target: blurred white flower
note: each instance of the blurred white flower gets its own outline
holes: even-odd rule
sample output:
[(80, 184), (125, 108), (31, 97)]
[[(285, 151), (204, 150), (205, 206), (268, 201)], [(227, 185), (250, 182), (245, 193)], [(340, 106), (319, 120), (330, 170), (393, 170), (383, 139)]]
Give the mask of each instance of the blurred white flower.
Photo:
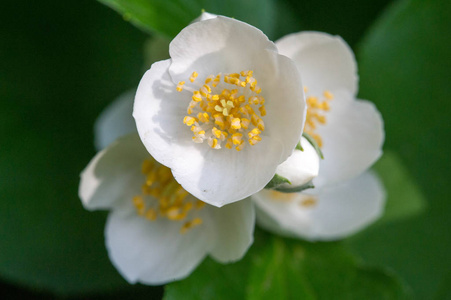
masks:
[[(369, 173), (361, 174), (371, 166), (381, 155), (384, 136), (382, 117), (372, 103), (356, 99), (358, 82), (356, 62), (351, 49), (340, 37), (314, 32), (303, 32), (286, 36), (276, 43), (280, 53), (294, 60), (301, 74), (308, 108), (304, 132), (314, 138), (324, 154), (324, 159), (320, 161), (319, 175), (313, 179), (314, 189), (295, 194), (286, 194), (264, 190), (252, 196), (257, 207), (257, 220), (259, 224), (271, 231), (288, 236), (295, 236), (310, 240), (330, 240), (342, 238), (355, 232), (376, 219), (382, 212), (385, 199), (384, 191), (376, 176)], [(306, 154), (299, 152), (300, 157)]]
[(244, 198), (262, 189), (274, 176), (277, 166), (288, 158), (299, 141), (305, 118), (305, 102), (299, 73), (293, 61), (279, 54), (275, 45), (259, 30), (245, 23), (222, 16), (218, 16), (190, 24), (170, 44), (171, 59), (154, 63), (141, 80), (136, 94), (133, 114), (141, 140), (151, 155), (158, 161), (171, 169), (176, 180), (189, 192), (201, 200), (218, 207)]
[[(131, 283), (139, 282), (147, 284), (158, 285), (184, 278), (208, 255), (223, 263), (240, 259), (252, 243), (255, 218), (253, 205), (248, 199), (219, 208), (206, 204), (192, 196), (181, 187), (173, 178), (170, 169), (156, 162), (148, 153), (136, 133), (120, 138), (96, 155), (82, 173), (79, 189), (79, 195), (85, 208), (89, 210), (110, 210), (105, 231), (106, 246), (111, 260), (121, 274)], [(109, 111), (106, 115), (114, 116), (115, 112)]]

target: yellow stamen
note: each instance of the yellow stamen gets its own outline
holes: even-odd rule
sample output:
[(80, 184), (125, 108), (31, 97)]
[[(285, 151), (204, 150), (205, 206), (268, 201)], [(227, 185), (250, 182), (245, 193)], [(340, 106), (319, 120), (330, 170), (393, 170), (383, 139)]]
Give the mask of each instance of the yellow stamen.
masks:
[[(202, 223), (201, 219), (195, 216), (198, 214), (194, 211), (201, 209), (206, 204), (191, 196), (177, 183), (173, 177), (170, 169), (157, 163), (154, 159), (149, 159), (142, 162), (141, 170), (145, 178), (145, 182), (143, 188), (142, 195), (137, 195), (131, 199), (138, 215), (149, 221), (155, 221), (162, 217), (175, 222), (185, 221), (181, 226), (181, 230), (185, 232), (189, 229)], [(185, 220), (190, 216), (195, 218), (190, 221)]]
[(183, 90), (183, 86), (185, 83), (185, 81), (180, 81), (177, 86), (176, 89), (179, 93), (180, 92)]
[[(307, 108), (306, 122), (305, 123), (304, 131), (314, 138), (319, 147), (322, 147), (323, 143), (321, 138), (316, 132), (318, 125), (324, 125), (327, 121), (326, 116), (324, 113), (330, 110), (330, 106), (329, 101), (331, 101), (334, 97), (331, 92), (327, 90), (323, 92), (324, 100), (321, 100), (317, 97), (313, 96), (309, 96), (306, 98)], [(308, 91), (307, 87), (304, 87), (304, 92)]]
[[(246, 139), (249, 145), (254, 145), (263, 139), (259, 134), (265, 130), (265, 125), (262, 117), (266, 116), (265, 99), (260, 94), (263, 90), (258, 86), (257, 79), (253, 77), (253, 70), (247, 70), (235, 73), (211, 75), (206, 77), (202, 86), (192, 92), (192, 100), (189, 104), (187, 111), (188, 115), (184, 119), (184, 124), (191, 127), (193, 134), (192, 142), (199, 143), (203, 143), (206, 139), (209, 146), (214, 149), (219, 149), (223, 146), (228, 149), (234, 148), (239, 151), (244, 148)], [(198, 72), (193, 72), (189, 79), (193, 83), (198, 76)], [(254, 129), (259, 130), (258, 134), (253, 133), (249, 135)], [(178, 87), (182, 87), (181, 81)]]
[(193, 72), (190, 77), (189, 80), (192, 82), (194, 82), (198, 75), (198, 73), (197, 72)]

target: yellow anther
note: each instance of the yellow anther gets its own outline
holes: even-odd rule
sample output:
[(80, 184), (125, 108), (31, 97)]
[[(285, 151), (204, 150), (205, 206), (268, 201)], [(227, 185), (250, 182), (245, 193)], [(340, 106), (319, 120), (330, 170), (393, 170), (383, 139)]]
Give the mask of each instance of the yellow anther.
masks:
[(211, 82), (215, 77), (212, 75), (210, 75), (206, 78), (205, 83), (206, 84), (207, 84)]
[(239, 151), (241, 151), (244, 147), (245, 143), (243, 140), (237, 147), (236, 145), (236, 150)]
[(227, 149), (231, 149), (233, 145), (233, 143), (232, 138), (228, 138), (227, 141), (227, 142), (225, 146)]
[(142, 165), (141, 173), (146, 174), (151, 171), (154, 165), (154, 163), (150, 160), (145, 160)]
[(186, 222), (185, 223), (182, 227), (180, 231), (181, 234), (185, 234), (188, 230), (194, 227), (202, 224), (202, 219), (200, 218), (196, 218), (190, 221)]
[(254, 136), (254, 137), (248, 140), (250, 145), (254, 145), (258, 143), (260, 140), (261, 142), (261, 137), (257, 136)]
[(324, 100), (321, 104), (321, 105), (320, 109), (325, 111), (329, 111), (330, 109), (330, 107), (329, 102), (325, 101)]
[(220, 146), (217, 139), (213, 138), (211, 139), (209, 139), (208, 142), (209, 146), (214, 149), (219, 149), (220, 147)]
[(150, 209), (148, 210), (147, 210), (145, 214), (145, 218), (151, 221), (155, 221), (157, 218), (157, 213), (154, 209)]
[(181, 220), (182, 214), (181, 216), (180, 208), (176, 206), (175, 207), (171, 207), (166, 211), (166, 215), (169, 220)]
[(266, 116), (266, 110), (264, 105), (263, 104), (260, 108), (259, 106), (259, 110), (262, 117)]
[(257, 123), (257, 127), (259, 130), (264, 131), (265, 129), (264, 123), (262, 119), (258, 119)]
[(212, 95), (211, 98), (211, 100), (215, 100), (213, 101), (219, 100), (219, 95)]
[(300, 206), (308, 208), (309, 207), (315, 206), (317, 202), (316, 198), (312, 197), (307, 197), (307, 198), (299, 202), (299, 204)]
[(197, 200), (195, 204), (195, 209), (200, 209), (204, 207), (206, 205), (205, 202), (198, 200)]
[(240, 84), (240, 80), (236, 78), (230, 77), (229, 78), (228, 83), (236, 85), (239, 85)]
[(193, 117), (187, 116), (185, 116), (183, 122), (185, 124), (188, 126), (192, 126), (196, 121), (197, 123), (197, 119)]
[(194, 91), (193, 93), (192, 100), (196, 102), (198, 102), (202, 101), (201, 92), (197, 91)]
[(255, 105), (259, 104), (260, 101), (259, 100), (257, 96), (250, 96), (248, 100), (250, 104), (255, 104)]
[(315, 115), (316, 119), (322, 124), (325, 124), (326, 122), (325, 116), (319, 115)]
[(209, 85), (207, 84), (206, 84), (202, 86), (201, 89), (201, 93), (205, 98), (204, 94), (207, 95), (205, 94), (209, 94), (211, 93), (211, 89)]
[(198, 75), (198, 73), (194, 71), (191, 75), (189, 79), (191, 82), (194, 82)]
[(259, 118), (255, 113), (251, 115), (251, 123), (255, 126), (257, 126)]
[(234, 129), (239, 129), (241, 128), (240, 119), (238, 118), (233, 118), (232, 122), (231, 123), (231, 127)]
[(222, 89), (221, 96), (223, 96), (224, 98), (228, 98), (230, 95), (230, 90), (226, 89), (224, 89), (223, 91)]
[(197, 116), (197, 118), (198, 118), (200, 122), (207, 123), (209, 122), (209, 114), (205, 112), (203, 113), (199, 112)]
[(185, 83), (185, 81), (180, 81), (177, 86), (176, 89), (179, 93), (180, 92), (183, 90), (183, 86)]
[(213, 127), (212, 131), (213, 135), (214, 135), (218, 138), (222, 137), (221, 136), (221, 130), (220, 130), (215, 127)]
[(232, 141), (234, 145), (238, 145), (241, 144), (243, 136), (243, 134), (239, 133), (234, 133), (232, 136)]
[(329, 91), (325, 90), (323, 94), (326, 99), (331, 100), (334, 98), (333, 94)]
[(260, 134), (262, 132), (257, 128), (252, 129), (248, 134), (248, 137), (251, 138), (255, 136)]
[(241, 127), (244, 129), (248, 129), (250, 122), (250, 120), (246, 118), (241, 118)]

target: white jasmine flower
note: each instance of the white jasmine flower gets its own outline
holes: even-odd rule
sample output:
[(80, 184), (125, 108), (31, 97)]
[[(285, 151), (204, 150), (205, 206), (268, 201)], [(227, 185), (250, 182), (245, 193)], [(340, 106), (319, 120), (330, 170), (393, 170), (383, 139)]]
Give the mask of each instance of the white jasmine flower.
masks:
[(286, 194), (264, 190), (252, 196), (258, 208), (257, 219), (260, 224), (267, 229), (284, 235), (295, 236), (311, 240), (329, 240), (341, 238), (353, 233), (374, 220), (381, 214), (385, 198), (383, 188), (375, 176), (368, 173), (361, 174), (373, 164), (381, 155), (384, 135), (382, 118), (373, 104), (369, 102), (355, 99), (358, 85), (357, 68), (354, 56), (350, 48), (341, 38), (323, 33), (304, 32), (286, 36), (276, 43), (280, 53), (286, 55), (294, 60), (302, 76), (308, 109), (304, 131), (314, 138), (324, 154), (324, 159), (320, 161), (319, 175), (312, 180), (315, 189), (293, 194)]
[(110, 259), (121, 274), (131, 283), (139, 282), (147, 284), (157, 285), (184, 278), (208, 255), (223, 263), (240, 259), (253, 241), (254, 213), (252, 203), (248, 199), (219, 208), (206, 204), (190, 195), (172, 178), (171, 170), (152, 159), (135, 133), (121, 138), (97, 154), (82, 173), (79, 191), (84, 207), (89, 210), (105, 209), (110, 210), (105, 231), (106, 245)]
[(221, 16), (190, 24), (170, 44), (171, 59), (155, 63), (142, 79), (137, 91), (133, 113), (141, 140), (151, 155), (158, 161), (172, 170), (175, 178), (186, 190), (199, 199), (218, 207), (244, 198), (262, 189), (272, 178), (278, 165), (288, 158), (299, 141), (305, 117), (305, 103), (299, 73), (293, 62), (284, 56), (278, 54), (276, 46), (259, 30), (245, 23)]

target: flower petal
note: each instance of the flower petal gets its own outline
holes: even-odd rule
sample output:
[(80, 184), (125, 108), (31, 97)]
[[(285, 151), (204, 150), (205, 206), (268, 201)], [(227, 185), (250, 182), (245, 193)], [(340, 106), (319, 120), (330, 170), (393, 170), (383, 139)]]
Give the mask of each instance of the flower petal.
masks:
[(384, 139), (383, 121), (380, 114), (372, 103), (365, 101), (354, 101), (352, 95), (345, 93), (340, 93), (335, 99), (331, 101), (331, 108), (327, 115), (327, 123), (323, 126), (318, 126), (317, 133), (322, 137), (323, 143), (322, 150), (325, 158), (320, 162), (320, 174), (313, 180), (317, 187), (342, 182), (360, 174), (372, 165), (382, 154), (382, 147)]
[(164, 284), (172, 281), (182, 279), (189, 275), (204, 258), (215, 242), (210, 233), (209, 227), (203, 225), (192, 228), (184, 234), (180, 234), (181, 223), (161, 218), (151, 222), (133, 213), (123, 214), (114, 210), (108, 217), (105, 233), (107, 247), (110, 259), (121, 274), (130, 283), (140, 282), (145, 284), (156, 285)]
[(85, 208), (89, 210), (104, 209), (108, 209), (114, 206), (119, 205), (126, 199), (132, 199), (141, 189), (142, 180), (141, 167), (143, 160), (150, 157), (140, 140), (138, 134), (132, 134), (119, 139), (108, 147), (96, 155), (81, 174), (81, 179), (79, 189), (79, 195)]
[(252, 197), (257, 206), (257, 220), (258, 224), (270, 231), (286, 236), (295, 236), (310, 240), (335, 240), (351, 235), (376, 220), (382, 213), (385, 200), (385, 192), (377, 177), (369, 172), (367, 172), (358, 177), (339, 185), (319, 190), (309, 190), (309, 194), (305, 193), (294, 194), (290, 201), (285, 201), (272, 191), (265, 190)]
[(309, 93), (314, 96), (321, 96), (325, 90), (333, 92), (341, 89), (345, 89), (355, 96), (357, 92), (358, 86), (357, 66), (354, 55), (351, 49), (341, 37), (318, 32), (301, 32), (288, 35), (275, 42), (280, 53), (289, 57), (295, 61), (300, 71), (304, 86), (308, 87)]
[(97, 150), (101, 150), (106, 147), (120, 137), (137, 131), (135, 122), (132, 116), (134, 95), (136, 91), (131, 89), (130, 91), (126, 92), (121, 95), (105, 108), (97, 119), (94, 127), (95, 135), (95, 145)]
[(259, 59), (254, 55), (266, 49), (270, 50), (277, 51), (276, 46), (258, 29), (250, 25), (240, 21), (222, 16), (217, 17), (200, 22), (193, 23), (182, 30), (171, 43), (169, 51), (173, 62), (170, 68), (170, 73), (174, 82), (184, 81), (189, 78), (192, 72), (195, 71), (199, 73), (199, 77), (204, 78), (211, 74), (215, 75), (219, 73), (233, 73), (247, 70)]
[(301, 139), (301, 146), (303, 147), (303, 151), (299, 150), (294, 150), (293, 154), (285, 161), (276, 168), (276, 173), (281, 176), (288, 179), (292, 184), (285, 183), (280, 186), (281, 187), (291, 188), (303, 185), (311, 181), (314, 177), (318, 176), (320, 160), (318, 155), (316, 151), (312, 145), (303, 137)]
[(216, 18), (218, 15), (210, 13), (203, 11), (200, 16), (192, 21), (191, 23), (202, 21), (208, 20), (209, 19)]
[(210, 253), (213, 258), (221, 263), (225, 263), (235, 261), (241, 259), (249, 248), (253, 241), (253, 236), (255, 220), (255, 211), (251, 199), (247, 199), (227, 205), (221, 208), (209, 207), (211, 211), (213, 220), (216, 227), (215, 235), (217, 236), (217, 243)]

